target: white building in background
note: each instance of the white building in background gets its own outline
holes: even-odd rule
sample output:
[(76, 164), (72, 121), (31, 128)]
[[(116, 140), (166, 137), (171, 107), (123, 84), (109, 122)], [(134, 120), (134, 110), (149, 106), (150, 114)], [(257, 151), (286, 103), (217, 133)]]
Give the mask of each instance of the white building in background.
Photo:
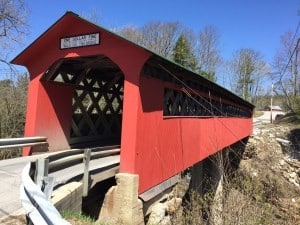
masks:
[[(279, 106), (277, 106), (273, 105), (272, 107), (272, 111), (277, 112), (283, 112), (283, 109)], [(271, 106), (270, 105), (266, 107), (266, 111), (271, 111)]]

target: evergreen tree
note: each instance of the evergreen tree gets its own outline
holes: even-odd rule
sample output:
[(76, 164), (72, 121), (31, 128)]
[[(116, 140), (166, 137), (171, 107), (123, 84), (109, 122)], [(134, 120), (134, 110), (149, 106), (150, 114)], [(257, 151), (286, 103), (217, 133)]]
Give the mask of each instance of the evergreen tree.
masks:
[(216, 82), (216, 79), (215, 72), (207, 72), (200, 69), (199, 69), (198, 73), (202, 76), (211, 81)]
[(196, 71), (197, 63), (197, 61), (193, 53), (191, 46), (184, 35), (182, 34), (181, 34), (174, 46), (173, 51), (172, 59), (177, 63), (182, 65), (184, 67), (189, 69), (193, 71)]

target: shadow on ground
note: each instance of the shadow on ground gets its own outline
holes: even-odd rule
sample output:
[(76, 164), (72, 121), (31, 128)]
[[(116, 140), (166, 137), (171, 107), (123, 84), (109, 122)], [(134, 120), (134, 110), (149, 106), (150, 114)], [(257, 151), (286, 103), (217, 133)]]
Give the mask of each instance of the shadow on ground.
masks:
[(289, 153), (291, 157), (295, 159), (300, 160), (300, 129), (298, 128), (291, 130), (289, 135), (288, 136), (289, 139), (291, 143), (289, 150)]

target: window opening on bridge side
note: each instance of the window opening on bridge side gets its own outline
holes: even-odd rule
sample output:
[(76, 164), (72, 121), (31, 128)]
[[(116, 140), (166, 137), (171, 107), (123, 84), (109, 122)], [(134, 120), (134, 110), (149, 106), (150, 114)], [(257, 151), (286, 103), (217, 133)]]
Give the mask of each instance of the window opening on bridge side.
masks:
[[(210, 116), (227, 117), (239, 117), (248, 118), (252, 117), (252, 106), (234, 96), (234, 94), (228, 93), (223, 89), (203, 78), (198, 78), (191, 72), (167, 62), (164, 62), (160, 59), (156, 57), (151, 57), (144, 66), (142, 72), (142, 76), (148, 76), (160, 80), (165, 83), (164, 95), (163, 116), (167, 117), (170, 116), (201, 116), (206, 117)], [(183, 89), (189, 90), (190, 89), (192, 93), (184, 93)]]
[(185, 92), (168, 88), (165, 88), (164, 93), (164, 99), (163, 116), (200, 116), (209, 117), (213, 116), (226, 117), (251, 117), (251, 113), (236, 106), (226, 103), (222, 103), (221, 98), (219, 101), (198, 95), (192, 94), (187, 95)]

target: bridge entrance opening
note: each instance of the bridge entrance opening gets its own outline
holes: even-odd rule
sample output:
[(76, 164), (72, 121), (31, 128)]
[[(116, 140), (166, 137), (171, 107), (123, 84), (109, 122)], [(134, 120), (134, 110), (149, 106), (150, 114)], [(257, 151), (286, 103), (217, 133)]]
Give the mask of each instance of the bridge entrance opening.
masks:
[(99, 56), (69, 58), (61, 59), (54, 63), (51, 67), (45, 74), (43, 78), (49, 82), (57, 82), (73, 86), (74, 88), (72, 103), (72, 113), (69, 143), (71, 147), (83, 147), (107, 145), (120, 145), (121, 137), (122, 113), (124, 86), (124, 75), (118, 66), (106, 56), (98, 55)]

